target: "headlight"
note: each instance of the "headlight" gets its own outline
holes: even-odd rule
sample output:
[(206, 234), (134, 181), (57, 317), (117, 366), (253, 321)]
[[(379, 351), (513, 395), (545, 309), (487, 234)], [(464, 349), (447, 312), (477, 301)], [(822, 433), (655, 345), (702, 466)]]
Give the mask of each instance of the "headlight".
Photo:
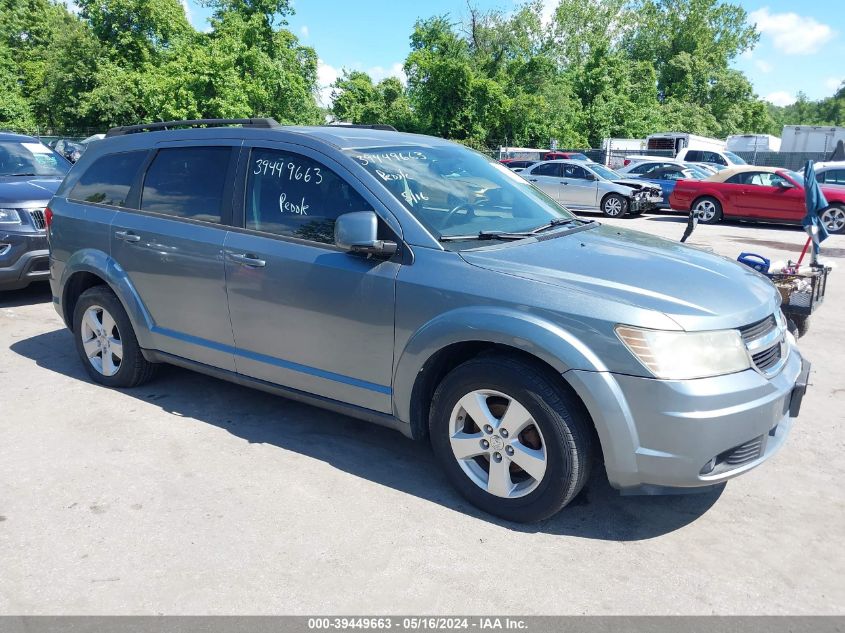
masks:
[(640, 362), (657, 378), (676, 380), (710, 377), (742, 371), (751, 367), (750, 358), (738, 330), (721, 330), (701, 332), (666, 331), (644, 329), (621, 325), (616, 327), (617, 336)]
[(0, 208), (0, 224), (21, 224), (21, 219), (17, 209)]

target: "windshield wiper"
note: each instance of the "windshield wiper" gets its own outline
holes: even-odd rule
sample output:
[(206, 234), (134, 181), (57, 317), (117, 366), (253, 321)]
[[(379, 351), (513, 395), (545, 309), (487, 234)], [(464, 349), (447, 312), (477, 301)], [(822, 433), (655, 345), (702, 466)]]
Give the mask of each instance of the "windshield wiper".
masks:
[(443, 242), (448, 241), (479, 240), (495, 240), (493, 239), (509, 240), (522, 239), (532, 235), (529, 233), (515, 233), (493, 230), (484, 230), (474, 234), (460, 235), (445, 235), (440, 237), (439, 241)]
[(35, 176), (38, 174), (32, 173), (14, 173), (12, 174), (7, 174), (7, 176), (13, 176), (11, 177), (18, 176)]
[(526, 235), (532, 235), (555, 227), (574, 223), (589, 224), (596, 221), (594, 220), (583, 220), (579, 218), (554, 218), (549, 222), (524, 233)]

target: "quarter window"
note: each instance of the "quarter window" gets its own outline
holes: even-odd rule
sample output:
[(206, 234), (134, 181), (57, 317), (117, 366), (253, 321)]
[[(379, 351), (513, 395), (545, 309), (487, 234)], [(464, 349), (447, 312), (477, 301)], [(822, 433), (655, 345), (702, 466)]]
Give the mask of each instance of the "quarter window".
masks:
[(123, 207), (127, 206), (127, 198), (138, 171), (147, 155), (147, 151), (133, 151), (124, 153), (108, 154), (96, 159), (90, 167), (84, 172), (68, 195), (70, 199), (92, 203), (110, 205)]
[(320, 163), (304, 156), (284, 151), (257, 149), (252, 152), (250, 160), (246, 193), (246, 228), (254, 230), (330, 244), (334, 244), (334, 225), (338, 216), (349, 212), (371, 211), (372, 207), (343, 179)]
[(141, 201), (142, 210), (195, 220), (218, 223), (222, 221), (223, 197), (232, 150), (228, 147), (188, 147), (184, 148), (168, 148), (159, 150), (147, 171), (144, 182)]

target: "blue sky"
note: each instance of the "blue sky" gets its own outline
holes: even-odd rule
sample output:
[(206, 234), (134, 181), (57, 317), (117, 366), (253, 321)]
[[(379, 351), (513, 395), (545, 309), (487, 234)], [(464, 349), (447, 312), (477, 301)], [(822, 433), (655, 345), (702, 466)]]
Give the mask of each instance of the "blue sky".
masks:
[[(738, 0), (762, 34), (756, 49), (735, 60), (735, 66), (746, 73), (760, 96), (780, 106), (792, 102), (799, 91), (806, 93), (810, 99), (819, 99), (833, 94), (845, 78), (845, 6), (842, 0), (812, 0), (801, 3), (794, 0)], [(298, 35), (303, 43), (315, 48), (320, 59), (320, 81), (324, 94), (343, 68), (368, 71), (376, 80), (393, 75), (401, 76), (401, 66), (409, 51), (409, 37), (416, 19), (447, 13), (457, 20), (466, 14), (465, 0), (424, 0), (420, 2), (405, 0), (295, 0), (296, 13), (289, 20), (289, 28)], [(194, 0), (181, 0), (188, 3), (189, 18), (198, 29), (207, 28), (208, 9), (202, 7)], [(479, 8), (511, 10), (519, 4), (517, 0), (474, 0)], [(557, 0), (543, 0), (549, 13), (557, 4)]]

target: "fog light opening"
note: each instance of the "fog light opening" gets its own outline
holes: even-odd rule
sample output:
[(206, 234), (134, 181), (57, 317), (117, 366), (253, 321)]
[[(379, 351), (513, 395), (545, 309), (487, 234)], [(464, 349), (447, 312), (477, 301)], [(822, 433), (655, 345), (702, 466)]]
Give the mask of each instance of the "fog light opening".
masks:
[(712, 472), (715, 468), (717, 461), (716, 456), (704, 464), (700, 471), (700, 475), (706, 475)]

